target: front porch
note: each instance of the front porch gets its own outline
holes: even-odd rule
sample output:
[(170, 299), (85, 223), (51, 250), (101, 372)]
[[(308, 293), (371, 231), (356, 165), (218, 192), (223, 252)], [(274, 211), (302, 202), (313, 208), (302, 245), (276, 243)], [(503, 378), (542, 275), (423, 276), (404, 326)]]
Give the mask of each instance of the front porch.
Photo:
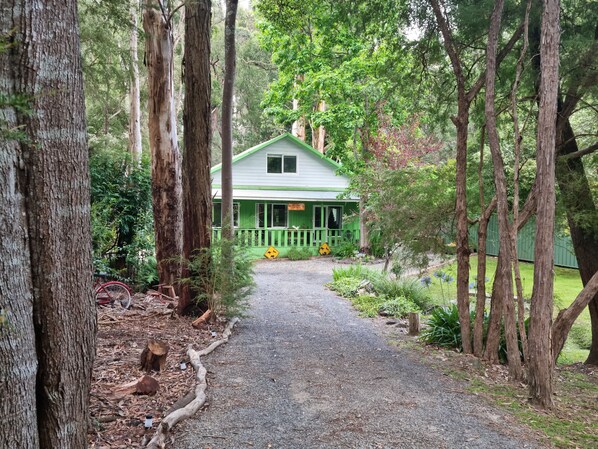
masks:
[[(249, 253), (257, 258), (263, 257), (267, 249), (271, 246), (277, 249), (280, 253), (279, 257), (285, 257), (290, 248), (308, 249), (314, 256), (319, 254), (318, 250), (323, 243), (327, 243), (331, 250), (344, 242), (348, 242), (359, 244), (359, 230), (354, 228), (338, 229), (292, 229), (235, 229), (235, 236), (238, 244), (247, 249)], [(220, 240), (221, 236), (221, 228), (213, 228), (213, 240)]]

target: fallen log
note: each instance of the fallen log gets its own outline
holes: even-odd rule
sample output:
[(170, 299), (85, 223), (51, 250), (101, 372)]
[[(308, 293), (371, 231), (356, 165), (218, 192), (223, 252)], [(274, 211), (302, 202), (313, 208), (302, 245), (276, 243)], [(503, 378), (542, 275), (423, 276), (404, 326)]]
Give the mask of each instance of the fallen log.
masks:
[(159, 389), (159, 382), (151, 376), (145, 375), (140, 378), (117, 387), (113, 391), (110, 396), (114, 399), (119, 399), (131, 394), (147, 395), (152, 396), (156, 394)]
[(212, 321), (213, 315), (212, 311), (213, 310), (209, 309), (205, 312), (198, 318), (192, 322), (192, 326), (197, 329), (205, 329), (210, 322)]
[(234, 317), (227, 325), (220, 340), (215, 341), (206, 348), (200, 351), (195, 351), (190, 344), (187, 353), (190, 359), (190, 363), (196, 371), (196, 377), (197, 381), (194, 393), (194, 398), (185, 406), (174, 410), (163, 418), (156, 431), (156, 433), (147, 445), (147, 449), (165, 449), (166, 437), (171, 429), (179, 422), (192, 416), (199, 411), (206, 401), (206, 395), (207, 383), (206, 379), (207, 371), (201, 362), (200, 357), (208, 355), (212, 352), (219, 346), (227, 342), (232, 332), (233, 327), (237, 323), (239, 319)]

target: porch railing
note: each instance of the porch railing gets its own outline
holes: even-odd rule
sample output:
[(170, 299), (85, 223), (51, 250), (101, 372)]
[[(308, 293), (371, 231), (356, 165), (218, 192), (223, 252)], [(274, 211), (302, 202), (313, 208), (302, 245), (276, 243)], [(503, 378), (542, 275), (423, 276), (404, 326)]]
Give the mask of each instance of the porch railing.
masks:
[[(235, 236), (240, 245), (247, 247), (262, 247), (266, 248), (272, 246), (279, 248), (302, 247), (313, 247), (318, 248), (322, 243), (326, 243), (331, 246), (336, 246), (345, 241), (350, 241), (354, 243), (359, 243), (359, 232), (356, 230), (342, 229), (338, 230), (326, 229), (235, 229)], [(221, 228), (213, 228), (213, 239), (218, 241), (221, 237)]]

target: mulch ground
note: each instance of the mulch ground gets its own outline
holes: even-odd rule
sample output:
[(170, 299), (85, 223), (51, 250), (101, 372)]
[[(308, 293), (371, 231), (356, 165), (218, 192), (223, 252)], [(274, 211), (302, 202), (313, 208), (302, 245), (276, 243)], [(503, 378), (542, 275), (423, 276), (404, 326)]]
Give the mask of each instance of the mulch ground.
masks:
[[(98, 449), (127, 448), (140, 448), (144, 439), (151, 438), (159, 423), (176, 401), (188, 394), (195, 384), (195, 373), (190, 364), (186, 352), (191, 343), (195, 349), (202, 349), (221, 336), (224, 325), (216, 324), (205, 330), (194, 329), (191, 325), (192, 318), (177, 316), (173, 311), (173, 303), (151, 295), (136, 294), (129, 310), (98, 307), (98, 327), (97, 350), (93, 373), (90, 406), (91, 423), (89, 437), (90, 447)], [(168, 343), (169, 350), (164, 371), (148, 373), (160, 383), (156, 395), (123, 394), (118, 392), (118, 387), (149, 374), (140, 368), (140, 355), (146, 344), (151, 339)], [(143, 425), (147, 414), (152, 416), (153, 426), (148, 432)], [(186, 369), (180, 369), (183, 361), (187, 364)]]

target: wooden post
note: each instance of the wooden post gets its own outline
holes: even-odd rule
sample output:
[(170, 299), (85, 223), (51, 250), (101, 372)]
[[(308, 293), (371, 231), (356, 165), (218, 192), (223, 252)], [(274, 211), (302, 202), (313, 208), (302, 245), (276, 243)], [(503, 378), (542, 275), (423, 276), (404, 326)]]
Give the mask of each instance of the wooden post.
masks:
[(409, 313), (408, 317), (409, 321), (409, 335), (419, 335), (420, 329), (420, 325), (419, 314), (417, 313)]

